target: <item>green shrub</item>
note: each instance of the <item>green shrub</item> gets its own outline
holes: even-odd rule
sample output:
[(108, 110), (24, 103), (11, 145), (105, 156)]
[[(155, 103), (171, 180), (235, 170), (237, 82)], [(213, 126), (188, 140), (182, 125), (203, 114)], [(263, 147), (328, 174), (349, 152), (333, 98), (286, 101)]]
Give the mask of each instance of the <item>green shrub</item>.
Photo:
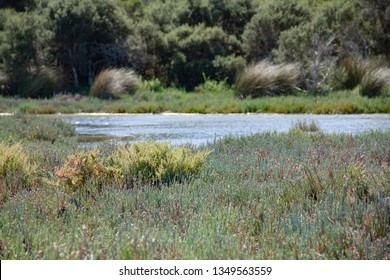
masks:
[(100, 72), (96, 77), (91, 87), (90, 92), (90, 96), (96, 97), (104, 99), (117, 99), (124, 95), (129, 94), (134, 94), (139, 84), (139, 80), (135, 72), (129, 69), (125, 68), (119, 69), (107, 69)]
[(150, 142), (148, 143), (137, 143), (127, 147), (120, 147), (112, 156), (113, 165), (122, 170), (125, 183), (130, 186), (139, 181), (154, 184), (167, 184), (172, 182), (184, 180), (197, 173), (210, 153), (209, 151), (193, 153), (191, 149), (186, 147), (173, 147), (165, 143)]
[(158, 78), (153, 78), (149, 80), (143, 80), (140, 86), (141, 89), (151, 91), (157, 92), (161, 92), (163, 89), (164, 88), (162, 83), (161, 82)]
[(248, 66), (238, 78), (236, 84), (236, 95), (242, 98), (250, 97), (275, 96), (290, 93), (297, 89), (297, 86), (300, 72), (298, 66), (295, 64), (287, 64), (273, 65), (267, 61), (263, 61), (257, 64)]
[(221, 81), (225, 80), (229, 84), (233, 84), (235, 78), (239, 73), (245, 69), (246, 63), (245, 59), (243, 57), (239, 56), (229, 55), (231, 56), (216, 56), (212, 63), (215, 69), (215, 76), (217, 80)]
[(204, 80), (206, 81), (202, 84), (196, 87), (195, 90), (196, 92), (205, 93), (215, 93), (213, 94), (223, 93), (221, 94), (228, 92), (230, 89), (226, 83), (227, 82), (222, 81), (218, 81), (207, 79)]

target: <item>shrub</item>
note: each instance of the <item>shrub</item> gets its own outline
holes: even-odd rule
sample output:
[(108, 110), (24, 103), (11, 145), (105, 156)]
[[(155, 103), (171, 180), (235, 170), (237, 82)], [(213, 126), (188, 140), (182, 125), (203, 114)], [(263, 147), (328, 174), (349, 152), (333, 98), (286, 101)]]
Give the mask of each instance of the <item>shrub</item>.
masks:
[(223, 93), (221, 94), (228, 92), (230, 88), (227, 86), (226, 82), (222, 81), (218, 81), (207, 79), (205, 77), (205, 82), (202, 84), (196, 87), (195, 90), (196, 92), (205, 93), (215, 93), (213, 94)]
[(215, 72), (216, 79), (221, 80), (219, 81), (226, 80), (228, 84), (233, 84), (235, 78), (239, 73), (245, 69), (246, 63), (245, 59), (243, 57), (230, 55), (230, 56), (223, 57), (225, 56), (217, 56), (213, 61), (213, 65), (215, 69), (216, 73)]
[(236, 84), (236, 95), (242, 98), (250, 97), (275, 96), (290, 93), (298, 88), (297, 87), (300, 72), (297, 64), (288, 64), (272, 65), (267, 61), (263, 61), (258, 64), (247, 67), (238, 78)]
[(88, 188), (89, 184), (95, 188), (92, 192), (101, 190), (103, 186), (109, 186), (111, 185), (133, 187), (136, 182), (140, 182), (154, 185), (181, 181), (188, 178), (192, 175), (197, 173), (210, 152), (203, 152), (193, 153), (190, 148), (182, 147), (172, 148), (169, 144), (151, 142), (134, 144), (128, 147), (121, 146), (108, 157), (100, 156), (98, 151), (94, 150), (87, 152), (83, 152), (69, 156), (61, 166), (55, 170), (56, 176), (60, 179), (59, 182), (52, 182), (53, 185), (60, 185), (71, 191), (85, 191), (90, 195), (94, 196)]
[(157, 78), (152, 78), (154, 79), (146, 80), (142, 81), (141, 85), (140, 86), (141, 89), (150, 91), (159, 92), (163, 90), (163, 85), (159, 79)]
[(125, 182), (128, 186), (132, 186), (137, 181), (154, 184), (168, 184), (172, 182), (184, 180), (197, 173), (210, 153), (210, 151), (193, 153), (188, 147), (173, 147), (165, 143), (150, 142), (148, 143), (141, 143), (133, 144), (129, 147), (120, 147), (112, 156), (113, 165), (122, 170)]
[(109, 166), (100, 159), (97, 154), (98, 154), (97, 150), (86, 152), (82, 152), (68, 157), (60, 168), (57, 169), (55, 173), (58, 178), (60, 178), (60, 185), (72, 191), (85, 191), (87, 183), (88, 182), (92, 183), (100, 190), (103, 184), (111, 184), (119, 181), (120, 175), (119, 171)]
[(134, 71), (126, 68), (121, 68), (119, 69), (107, 69), (100, 72), (95, 79), (91, 87), (90, 92), (90, 96), (96, 97), (104, 99), (117, 99), (126, 94), (134, 94), (138, 86), (139, 79), (138, 78)]
[(26, 187), (31, 180), (31, 176), (35, 170), (35, 166), (31, 164), (29, 158), (25, 152), (20, 144), (16, 144), (11, 146), (7, 146), (0, 143), (0, 181), (5, 181), (9, 185), (13, 187), (19, 186), (20, 187)]

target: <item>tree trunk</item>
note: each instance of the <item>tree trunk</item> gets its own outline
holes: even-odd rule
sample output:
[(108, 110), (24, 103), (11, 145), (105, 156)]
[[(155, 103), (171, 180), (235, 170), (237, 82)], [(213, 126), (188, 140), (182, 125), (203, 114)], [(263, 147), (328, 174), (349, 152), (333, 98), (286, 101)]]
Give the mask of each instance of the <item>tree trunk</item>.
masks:
[(79, 79), (76, 67), (75, 66), (73, 61), (73, 57), (72, 50), (70, 49), (68, 49), (68, 53), (69, 59), (71, 65), (73, 77), (73, 81), (74, 87), (78, 87), (79, 85)]
[(73, 76), (74, 86), (77, 87), (79, 86), (79, 80), (77, 70), (73, 64), (72, 62), (72, 70)]

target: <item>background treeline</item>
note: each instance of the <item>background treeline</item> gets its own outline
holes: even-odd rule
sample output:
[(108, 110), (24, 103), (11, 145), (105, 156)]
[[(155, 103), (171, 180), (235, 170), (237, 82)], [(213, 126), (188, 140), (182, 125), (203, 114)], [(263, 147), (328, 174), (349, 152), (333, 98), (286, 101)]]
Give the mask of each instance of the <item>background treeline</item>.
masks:
[[(240, 97), (282, 94), (297, 89), (314, 92), (362, 87), (361, 93), (368, 96), (386, 95), (389, 84), (390, 73), (387, 62), (390, 56), (390, 0), (275, 0), (117, 0), (0, 0), (0, 78), (1, 94), (25, 97), (51, 97), (54, 93), (90, 87), (96, 77), (102, 70), (114, 68), (126, 68), (134, 70), (143, 80), (153, 80), (164, 86), (172, 86), (191, 90), (208, 80), (220, 81), (237, 86)], [(265, 91), (259, 89), (264, 82), (268, 83)]]

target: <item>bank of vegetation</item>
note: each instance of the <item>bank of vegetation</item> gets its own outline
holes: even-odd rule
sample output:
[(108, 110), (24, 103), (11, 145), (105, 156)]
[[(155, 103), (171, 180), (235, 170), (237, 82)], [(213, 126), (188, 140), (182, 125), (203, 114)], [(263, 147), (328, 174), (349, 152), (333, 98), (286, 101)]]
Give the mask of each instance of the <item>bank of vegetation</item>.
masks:
[[(377, 105), (389, 102), (390, 74), (389, 61), (390, 3), (386, 0), (367, 1), (363, 0), (292, 0), (267, 1), (255, 0), (185, 0), (173, 1), (142, 0), (78, 1), (78, 0), (0, 1), (0, 83), (2, 99), (2, 110), (19, 102), (27, 109), (37, 99), (41, 101), (35, 110), (50, 111), (45, 104), (52, 104), (55, 112), (66, 112), (55, 106), (64, 95), (68, 99), (90, 97), (79, 111), (99, 110), (133, 112), (141, 111), (210, 112), (296, 112), (289, 105), (298, 103), (301, 112), (369, 112), (389, 112), (389, 107)], [(224, 84), (224, 90), (213, 105), (208, 104), (207, 84)], [(187, 99), (192, 104), (169, 106), (181, 90), (180, 103)], [(344, 95), (342, 103), (347, 109), (331, 106), (340, 104), (339, 95)], [(273, 102), (287, 108), (280, 110), (273, 107)], [(314, 108), (312, 100), (319, 100), (319, 105)], [(199, 108), (184, 108), (199, 103)], [(303, 107), (300, 100), (308, 97)], [(142, 99), (153, 100), (145, 105)], [(55, 97), (56, 101), (41, 100)], [(217, 107), (222, 103), (226, 108)], [(14, 101), (15, 97), (23, 100)]]
[(390, 201), (390, 167), (389, 132), (369, 132), (354, 136), (342, 134), (327, 135), (314, 123), (299, 122), (287, 133), (268, 133), (239, 138), (226, 138), (214, 143), (199, 147), (182, 146), (174, 147), (161, 143), (141, 143), (123, 146), (108, 143), (88, 148), (78, 148), (73, 128), (57, 120), (17, 115), (0, 118), (0, 259), (389, 259)]

